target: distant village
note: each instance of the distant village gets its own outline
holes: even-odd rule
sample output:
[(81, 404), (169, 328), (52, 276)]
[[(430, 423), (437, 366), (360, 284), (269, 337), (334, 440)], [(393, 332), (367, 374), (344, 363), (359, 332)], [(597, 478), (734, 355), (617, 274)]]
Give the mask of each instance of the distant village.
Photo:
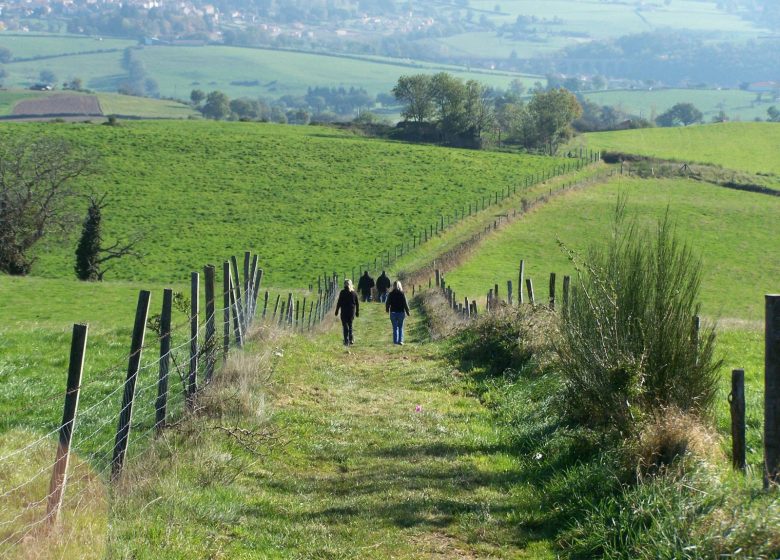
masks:
[[(171, 12), (184, 17), (202, 20), (205, 31), (198, 32), (199, 38), (194, 42), (187, 31), (164, 35), (145, 36), (142, 40), (148, 44), (173, 44), (205, 42), (221, 43), (224, 39), (223, 29), (253, 27), (270, 39), (281, 37), (316, 40), (335, 38), (346, 39), (382, 35), (386, 36), (425, 31), (437, 22), (432, 16), (409, 12), (376, 16), (363, 13), (353, 18), (313, 23), (302, 21), (279, 23), (238, 8), (223, 12), (215, 5), (183, 0), (172, 2), (157, 0), (126, 1), (121, 0), (4, 0), (0, 2), (0, 30), (23, 32), (48, 31), (45, 20), (74, 18), (86, 14), (98, 14), (102, 12), (114, 12), (125, 7), (139, 11), (150, 12), (157, 10)], [(76, 32), (86, 32), (86, 30), (70, 29)]]

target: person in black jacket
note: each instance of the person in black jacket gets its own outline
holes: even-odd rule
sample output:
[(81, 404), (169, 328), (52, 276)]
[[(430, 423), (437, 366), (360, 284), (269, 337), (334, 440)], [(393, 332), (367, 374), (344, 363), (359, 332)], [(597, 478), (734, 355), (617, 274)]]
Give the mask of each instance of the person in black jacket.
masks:
[(359, 301), (351, 280), (347, 279), (344, 283), (344, 287), (339, 294), (335, 314), (337, 317), (341, 310), (341, 319), (343, 330), (344, 345), (347, 346), (354, 344), (353, 329), (353, 319), (359, 316)]
[(404, 345), (404, 339), (403, 324), (406, 316), (410, 315), (408, 304), (400, 281), (395, 281), (393, 285), (393, 289), (388, 296), (386, 303), (386, 312), (390, 312), (390, 317), (393, 330), (393, 344)]
[(368, 271), (365, 271), (363, 276), (359, 279), (358, 284), (358, 290), (361, 293), (363, 302), (371, 302), (371, 290), (375, 285), (374, 279), (370, 276)]
[(376, 286), (378, 294), (378, 298), (381, 303), (385, 303), (387, 299), (388, 295), (388, 291), (391, 286), (391, 282), (389, 278), (383, 269), (381, 274), (376, 281)]

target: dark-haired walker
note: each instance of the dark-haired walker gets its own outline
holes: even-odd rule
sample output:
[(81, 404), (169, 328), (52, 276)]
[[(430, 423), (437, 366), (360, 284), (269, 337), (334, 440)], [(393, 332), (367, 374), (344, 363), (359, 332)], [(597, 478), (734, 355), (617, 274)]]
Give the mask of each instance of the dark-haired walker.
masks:
[(393, 331), (393, 344), (404, 345), (404, 335), (403, 326), (405, 318), (410, 315), (408, 304), (400, 281), (393, 282), (393, 290), (389, 293), (386, 303), (386, 312), (389, 312)]
[(353, 327), (353, 321), (355, 317), (359, 317), (359, 299), (353, 287), (352, 281), (348, 279), (344, 281), (344, 288), (340, 291), (335, 312), (336, 317), (341, 310), (341, 319), (343, 330), (344, 345), (347, 346), (354, 344)]

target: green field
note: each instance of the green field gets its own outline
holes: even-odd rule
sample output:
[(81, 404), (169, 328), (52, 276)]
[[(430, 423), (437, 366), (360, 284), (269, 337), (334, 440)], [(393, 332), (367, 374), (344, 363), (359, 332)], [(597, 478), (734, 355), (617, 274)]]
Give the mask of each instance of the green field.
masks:
[(668, 207), (681, 237), (689, 241), (703, 259), (704, 271), (702, 290), (703, 314), (713, 318), (735, 318), (754, 321), (762, 319), (764, 293), (777, 293), (780, 274), (780, 260), (767, 258), (766, 247), (772, 246), (780, 236), (780, 198), (731, 190), (712, 185), (680, 180), (651, 181), (618, 177), (609, 183), (559, 197), (510, 226), (495, 233), (488, 242), (480, 246), (465, 264), (446, 274), (447, 282), (460, 297), (468, 296), (484, 304), (485, 293), (498, 282), (500, 297), (505, 297), (507, 279), (517, 285), (519, 260), (526, 261), (526, 277), (532, 278), (537, 298), (543, 301), (547, 298), (549, 273), (557, 272), (559, 291), (562, 275), (573, 274), (573, 266), (558, 246), (558, 238), (569, 248), (585, 254), (589, 246), (610, 235), (610, 221), (618, 195), (622, 193), (628, 197), (628, 213), (651, 227)]
[(767, 101), (760, 103), (756, 102), (756, 94), (747, 91), (737, 90), (675, 89), (654, 89), (652, 90), (619, 90), (582, 93), (586, 99), (600, 105), (614, 106), (627, 113), (651, 120), (678, 103), (692, 103), (703, 113), (705, 121), (712, 121), (722, 110), (731, 121), (752, 121), (756, 118), (767, 119), (767, 109), (774, 104)]
[[(410, 145), (356, 137), (329, 128), (196, 121), (123, 123), (117, 127), (82, 124), (2, 125), (2, 134), (36, 133), (62, 136), (101, 153), (100, 174), (86, 181), (91, 189), (109, 192), (109, 205), (104, 212), (106, 240), (140, 231), (146, 235), (140, 248), (144, 260), (121, 260), (103, 283), (82, 283), (73, 279), (73, 255), (77, 231), (63, 244), (54, 240), (41, 247), (40, 258), (30, 278), (0, 277), (0, 316), (4, 321), (0, 337), (1, 410), (10, 423), (44, 430), (56, 423), (58, 402), (44, 400), (47, 394), (60, 394), (72, 323), (87, 322), (92, 327), (85, 378), (98, 387), (85, 397), (91, 405), (116, 388), (122, 377), (138, 289), (153, 290), (152, 309), (159, 310), (163, 283), (183, 291), (190, 272), (248, 250), (258, 253), (266, 275), (264, 285), (303, 289), (321, 273), (348, 272), (355, 266), (368, 261), (451, 210), (453, 201), (469, 201), (503, 187), (521, 183), (529, 173), (556, 165), (556, 159)], [(44, 406), (20, 408), (19, 396)], [(153, 370), (141, 376), (145, 384), (153, 383)], [(100, 422), (99, 413), (89, 422)], [(187, 319), (179, 313), (178, 324)]]
[(199, 116), (201, 115), (189, 105), (170, 100), (139, 97), (110, 93), (99, 93), (98, 96), (104, 115), (113, 115), (130, 116), (149, 119), (180, 119)]
[(708, 33), (713, 40), (739, 40), (754, 39), (762, 34), (763, 30), (733, 14), (718, 8), (715, 2), (690, 0), (678, 0), (668, 3), (649, 3), (645, 5), (633, 3), (603, 2), (588, 0), (550, 0), (543, 2), (531, 0), (509, 0), (497, 2), (490, 0), (471, 0), (468, 5), (473, 11), (474, 22), (484, 16), (496, 25), (513, 24), (519, 15), (539, 18), (529, 25), (529, 39), (515, 40), (492, 31), (469, 32), (434, 40), (451, 50), (453, 55), (468, 56), (478, 59), (505, 59), (514, 50), (520, 58), (525, 58), (548, 54), (552, 51), (579, 44), (584, 40), (600, 40), (663, 29), (683, 29)]
[[(97, 95), (104, 115), (115, 115), (151, 119), (179, 119), (200, 116), (191, 106), (179, 102), (168, 100), (130, 96), (112, 93), (99, 93)], [(0, 91), (0, 116), (10, 115), (18, 101), (28, 99), (34, 99), (62, 95), (63, 92), (38, 92), (21, 90), (13, 91)], [(77, 96), (79, 92), (65, 92)]]
[[(137, 41), (122, 39), (69, 35), (27, 34), (4, 32), (0, 32), (0, 46), (9, 49), (15, 59), (57, 56), (65, 54), (104, 50), (121, 49), (137, 44)], [(48, 63), (57, 66), (56, 59)]]
[(25, 99), (29, 99), (41, 97), (46, 94), (43, 92), (21, 91), (0, 91), (0, 115), (7, 115), (11, 113), (17, 102)]
[[(221, 46), (187, 47), (143, 47), (136, 51), (149, 76), (158, 82), (161, 96), (188, 99), (191, 89), (220, 90), (232, 97), (268, 98), (275, 99), (285, 95), (303, 96), (309, 86), (346, 87), (362, 87), (372, 95), (389, 92), (402, 74), (446, 72), (467, 79), (474, 79), (492, 86), (504, 88), (514, 79), (521, 79), (529, 86), (542, 77), (484, 70), (470, 70), (460, 67), (376, 57), (343, 56)], [(115, 91), (127, 77), (121, 66), (122, 50), (115, 52), (75, 55), (34, 61), (12, 62), (4, 66), (9, 75), (3, 82), (10, 87), (26, 87), (35, 82), (43, 69), (54, 71), (60, 81), (80, 77), (87, 88), (99, 91)], [(33, 52), (39, 39), (12, 36), (18, 46), (26, 41), (25, 49)], [(50, 45), (68, 45), (68, 41), (55, 36), (50, 39)], [(230, 82), (259, 81), (257, 86), (240, 86)], [(0, 33), (0, 45), (14, 50), (10, 43), (4, 43)]]
[[(109, 205), (104, 214), (107, 238), (139, 231), (147, 232), (140, 249), (146, 256), (142, 261), (122, 260), (108, 277), (129, 280), (179, 281), (204, 263), (249, 249), (259, 253), (270, 283), (303, 287), (323, 272), (344, 271), (375, 258), (462, 205), (508, 186), (524, 184), (526, 176), (558, 164), (559, 160), (535, 156), (451, 149), (367, 139), (323, 127), (300, 127), (253, 123), (186, 122), (125, 122), (120, 128), (80, 124), (4, 125), (0, 132), (11, 135), (23, 131), (62, 136), (95, 151), (102, 157), (100, 174), (88, 180), (90, 188), (109, 193)], [(42, 253), (34, 275), (71, 278), (77, 231), (62, 245), (53, 244)]]
[(725, 123), (701, 126), (643, 129), (587, 134), (577, 138), (576, 142), (595, 150), (609, 150), (688, 162), (694, 162), (717, 165), (730, 169), (765, 174), (780, 174), (780, 160), (777, 156), (780, 151), (780, 126), (774, 123)]

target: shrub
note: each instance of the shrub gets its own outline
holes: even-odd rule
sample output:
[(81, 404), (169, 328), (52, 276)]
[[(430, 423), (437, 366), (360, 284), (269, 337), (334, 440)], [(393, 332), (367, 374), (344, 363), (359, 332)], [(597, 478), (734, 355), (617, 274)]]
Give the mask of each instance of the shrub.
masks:
[(502, 374), (508, 370), (521, 371), (526, 369), (532, 364), (543, 365), (549, 357), (555, 332), (553, 317), (550, 311), (543, 307), (523, 306), (518, 308), (505, 306), (482, 315), (461, 333), (456, 344), (461, 361), (483, 367), (491, 374)]
[(558, 352), (565, 388), (564, 403), (573, 418), (588, 425), (616, 429), (626, 436), (634, 430), (643, 414), (669, 407), (699, 415), (708, 412), (717, 392), (717, 371), (720, 364), (713, 358), (715, 334), (713, 328), (704, 329), (699, 337), (693, 335), (693, 319), (699, 312), (698, 296), (702, 269), (701, 263), (688, 245), (678, 240), (668, 215), (659, 222), (654, 236), (625, 219), (625, 200), (618, 200), (613, 236), (605, 247), (591, 249), (587, 263), (580, 263), (576, 254), (569, 252), (578, 269), (578, 281), (573, 284), (570, 302), (562, 322), (562, 334)]

